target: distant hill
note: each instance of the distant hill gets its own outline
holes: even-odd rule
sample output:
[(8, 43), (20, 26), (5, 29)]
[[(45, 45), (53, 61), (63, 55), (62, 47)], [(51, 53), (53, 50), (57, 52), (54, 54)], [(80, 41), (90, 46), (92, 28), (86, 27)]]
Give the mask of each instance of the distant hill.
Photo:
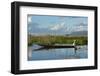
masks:
[(73, 32), (70, 34), (68, 35), (73, 36), (87, 36), (88, 32), (86, 31), (77, 31)]

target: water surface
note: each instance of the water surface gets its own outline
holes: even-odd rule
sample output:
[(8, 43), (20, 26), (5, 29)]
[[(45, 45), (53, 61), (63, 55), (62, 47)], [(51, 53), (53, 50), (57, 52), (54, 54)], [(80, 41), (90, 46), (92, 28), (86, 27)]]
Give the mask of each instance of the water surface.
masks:
[(62, 59), (83, 59), (88, 57), (88, 54), (87, 45), (81, 46), (76, 46), (79, 48), (76, 50), (73, 48), (53, 48), (49, 49), (43, 48), (45, 49), (41, 49), (40, 50), (41, 46), (35, 45), (33, 44), (32, 46), (28, 47), (28, 58), (29, 62), (31, 60), (49, 60)]

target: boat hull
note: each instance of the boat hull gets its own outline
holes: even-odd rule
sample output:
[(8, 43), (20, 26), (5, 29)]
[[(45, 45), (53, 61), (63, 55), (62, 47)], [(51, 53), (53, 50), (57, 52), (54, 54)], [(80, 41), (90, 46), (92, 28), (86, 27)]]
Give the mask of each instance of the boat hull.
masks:
[(42, 46), (45, 48), (75, 48), (75, 46), (73, 45), (39, 45)]

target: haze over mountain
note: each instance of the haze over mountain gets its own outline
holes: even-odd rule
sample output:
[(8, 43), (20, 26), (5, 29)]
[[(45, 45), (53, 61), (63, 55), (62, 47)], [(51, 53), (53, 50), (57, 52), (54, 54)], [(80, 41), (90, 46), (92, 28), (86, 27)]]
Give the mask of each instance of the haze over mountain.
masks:
[(70, 34), (68, 35), (73, 36), (87, 36), (88, 32), (86, 31), (77, 31), (73, 32)]

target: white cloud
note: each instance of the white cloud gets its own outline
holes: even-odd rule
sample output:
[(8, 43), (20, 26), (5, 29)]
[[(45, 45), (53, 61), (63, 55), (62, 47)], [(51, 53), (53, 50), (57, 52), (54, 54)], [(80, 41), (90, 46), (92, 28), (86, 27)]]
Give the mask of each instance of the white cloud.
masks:
[(56, 25), (51, 26), (50, 30), (56, 30), (60, 29), (59, 25), (58, 24)]
[(64, 22), (60, 24), (52, 25), (50, 26), (50, 30), (54, 30), (55, 31), (61, 29), (63, 30), (65, 23)]
[(74, 29), (77, 31), (86, 31), (87, 30), (87, 26), (78, 26)]
[(28, 22), (32, 22), (32, 17), (29, 16), (28, 18)]

